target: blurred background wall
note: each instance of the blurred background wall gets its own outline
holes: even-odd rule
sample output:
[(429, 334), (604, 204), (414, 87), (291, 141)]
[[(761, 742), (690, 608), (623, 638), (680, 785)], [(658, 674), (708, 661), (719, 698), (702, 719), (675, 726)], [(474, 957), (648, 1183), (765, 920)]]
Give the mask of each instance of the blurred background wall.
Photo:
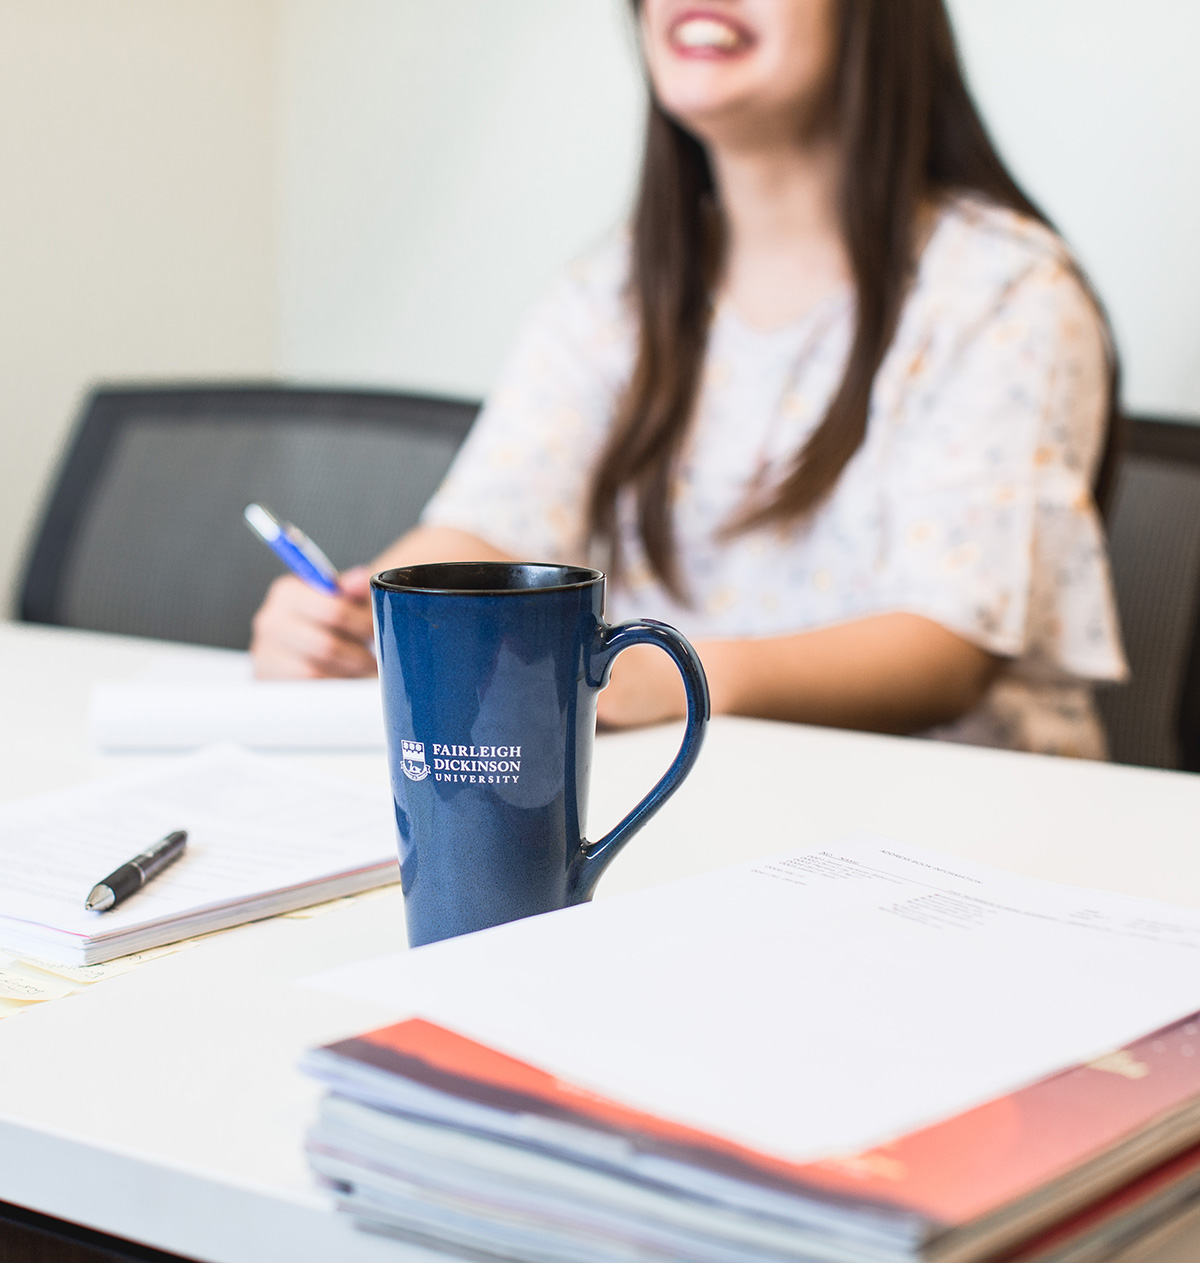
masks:
[(1033, 197), (1042, 204), (1078, 252), (1110, 310), (1125, 364), (1125, 396), (1132, 408), (1200, 416), (1200, 78), (1194, 69), (1200, 40), (1200, 3), (1184, 0), (949, 0), (973, 87), (1002, 152)]
[[(467, 395), (486, 391), (518, 315), (557, 266), (621, 219), (635, 174), (642, 98), (623, 0), (65, 0), (0, 0), (0, 595), (11, 592), (26, 534), (83, 390), (96, 379), (286, 376), (299, 380), (413, 386)], [(973, 83), (998, 140), (1019, 175), (1074, 242), (1112, 311), (1127, 366), (1127, 397), (1134, 407), (1200, 416), (1200, 88), (1190, 63), (1200, 39), (1200, 4), (1177, 0), (950, 0)]]
[(632, 30), (621, 0), (294, 0), (281, 8), (281, 369), (290, 376), (405, 383), (472, 395), (486, 391), (515, 320), (558, 265), (622, 218), (636, 173), (643, 101)]
[(151, 376), (262, 375), (277, 367), (278, 211), (276, 192), (276, 10), (264, 0), (0, 0), (0, 607), (14, 580), (20, 551), (83, 389), (95, 379)]

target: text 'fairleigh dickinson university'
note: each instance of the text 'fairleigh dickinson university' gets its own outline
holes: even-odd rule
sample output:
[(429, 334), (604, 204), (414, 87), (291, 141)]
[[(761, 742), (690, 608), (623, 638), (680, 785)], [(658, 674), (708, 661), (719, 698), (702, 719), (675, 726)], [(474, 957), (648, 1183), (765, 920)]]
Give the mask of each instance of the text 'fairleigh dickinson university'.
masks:
[(484, 746), (439, 744), (431, 743), (432, 765), (435, 781), (461, 781), (471, 783), (516, 783), (520, 774), (521, 745)]

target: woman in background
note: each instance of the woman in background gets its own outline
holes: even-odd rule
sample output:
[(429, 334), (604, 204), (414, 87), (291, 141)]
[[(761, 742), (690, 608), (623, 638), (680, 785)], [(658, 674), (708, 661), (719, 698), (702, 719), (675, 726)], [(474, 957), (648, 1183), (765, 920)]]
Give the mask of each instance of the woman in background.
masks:
[[(1102, 757), (1104, 745), (1089, 686), (1125, 674), (1094, 490), (1102, 482), (1116, 375), (1104, 318), (1067, 250), (1003, 167), (967, 93), (942, 0), (647, 0), (636, 5), (652, 91), (642, 179), (631, 232), (571, 266), (527, 321), (493, 395), (419, 526), (373, 563), (373, 568), (429, 561), (500, 559), (598, 561), (610, 572), (609, 618), (661, 617), (694, 641), (709, 675), (714, 711), (895, 732), (916, 732), (1024, 749)], [(366, 569), (346, 573), (341, 597), (324, 597), (288, 577), (275, 583), (255, 621), (252, 649), (260, 675), (356, 675), (373, 671)], [(684, 713), (678, 674), (664, 656), (639, 648), (620, 657), (599, 709), (608, 725), (652, 724)]]

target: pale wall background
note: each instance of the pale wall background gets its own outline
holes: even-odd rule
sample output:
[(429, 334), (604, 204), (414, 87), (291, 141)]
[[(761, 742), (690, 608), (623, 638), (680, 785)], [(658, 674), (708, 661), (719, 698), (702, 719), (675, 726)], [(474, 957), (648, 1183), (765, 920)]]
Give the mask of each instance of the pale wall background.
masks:
[(1188, 0), (949, 0), (974, 88), (1001, 149), (1024, 184), (1074, 245), (1110, 309), (1125, 363), (1127, 400), (1134, 408), (1200, 416), (1200, 79), (1195, 69), (1200, 39), (1200, 2)]
[[(621, 0), (94, 0), (0, 0), (0, 582), (9, 591), (26, 534), (81, 394), (93, 379), (269, 375), (483, 393), (492, 378), (516, 318), (554, 269), (621, 219), (634, 178), (642, 97)], [(1078, 248), (1112, 311), (1127, 365), (1127, 398), (1138, 408), (1200, 414), (1200, 91), (1189, 62), (1200, 41), (1200, 4), (1174, 0), (950, 0), (974, 84), (1007, 157)]]
[(269, 373), (277, 364), (276, 17), (273, 4), (245, 0), (0, 0), (0, 613), (31, 521), (84, 387), (98, 378)]
[(518, 315), (559, 265), (623, 217), (636, 173), (643, 101), (633, 33), (620, 0), (295, 0), (282, 8), (281, 76), (282, 214), (280, 361), (284, 373), (299, 377), (403, 383), (468, 394), (486, 391)]

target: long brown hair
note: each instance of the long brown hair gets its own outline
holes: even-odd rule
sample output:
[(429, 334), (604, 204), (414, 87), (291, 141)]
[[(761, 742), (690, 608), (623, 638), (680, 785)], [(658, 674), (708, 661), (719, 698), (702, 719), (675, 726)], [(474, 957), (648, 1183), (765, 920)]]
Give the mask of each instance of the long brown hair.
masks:
[[(944, 0), (836, 0), (836, 54), (831, 107), (841, 155), (840, 222), (856, 291), (857, 325), (842, 380), (822, 420), (769, 500), (748, 504), (731, 532), (801, 519), (827, 496), (865, 436), (873, 382), (893, 338), (916, 262), (919, 213), (928, 200), (953, 192), (971, 192), (1050, 226), (1049, 221), (1013, 179), (993, 146), (966, 86)], [(695, 405), (708, 337), (713, 298), (725, 255), (724, 229), (711, 166), (704, 146), (661, 108), (651, 94), (640, 185), (633, 217), (630, 293), (640, 333), (635, 365), (592, 483), (589, 510), (591, 536), (608, 551), (608, 568), (619, 572), (617, 502), (626, 487), (633, 492), (637, 527), (650, 567), (669, 590), (685, 599), (672, 526), (672, 488), (685, 433)], [(1111, 473), (1117, 362), (1112, 355), (1109, 440), (1097, 482), (1102, 496)], [(642, 0), (631, 0), (636, 15)]]

